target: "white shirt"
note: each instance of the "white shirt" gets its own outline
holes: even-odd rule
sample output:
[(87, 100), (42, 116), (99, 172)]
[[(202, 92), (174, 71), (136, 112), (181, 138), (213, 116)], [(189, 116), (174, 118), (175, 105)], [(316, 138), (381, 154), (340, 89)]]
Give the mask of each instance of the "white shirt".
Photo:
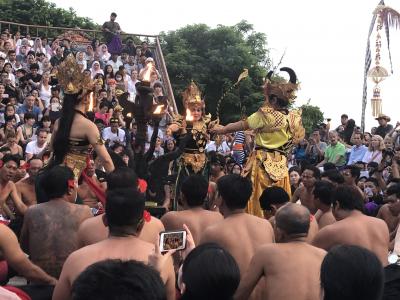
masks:
[(221, 145), (218, 146), (218, 150), (216, 147), (215, 141), (210, 141), (206, 146), (206, 152), (207, 152), (215, 151), (221, 154), (225, 155), (231, 151), (231, 150), (227, 144), (226, 141), (223, 141)]
[(42, 152), (46, 147), (47, 145), (47, 141), (42, 147), (38, 147), (37, 142), (35, 139), (34, 141), (32, 141), (27, 144), (25, 152), (28, 154), (31, 154), (36, 155)]
[(43, 86), (41, 86), (41, 88), (39, 92), (39, 96), (40, 98), (44, 103), (45, 108), (48, 108), (50, 104), (51, 92), (51, 87), (49, 84), (48, 89), (48, 90)]
[(136, 94), (137, 93), (135, 85), (140, 80), (134, 80), (136, 81), (129, 80), (128, 83), (128, 91), (129, 95), (128, 100), (129, 101), (134, 103), (135, 102)]
[(109, 60), (107, 63), (107, 64), (112, 66), (114, 74), (115, 77), (115, 74), (118, 70), (119, 72), (119, 67), (123, 65), (122, 60), (121, 62), (118, 58), (116, 62), (112, 61), (114, 60)]
[(105, 141), (109, 140), (109, 146), (113, 146), (116, 141), (123, 145), (125, 145), (125, 131), (119, 128), (118, 129), (117, 133), (113, 133), (111, 130), (111, 127), (107, 127), (103, 129), (102, 136)]
[(382, 151), (370, 151), (368, 150), (365, 154), (362, 160), (363, 162), (367, 163), (367, 164), (371, 162), (375, 162), (379, 164), (381, 162), (382, 158)]

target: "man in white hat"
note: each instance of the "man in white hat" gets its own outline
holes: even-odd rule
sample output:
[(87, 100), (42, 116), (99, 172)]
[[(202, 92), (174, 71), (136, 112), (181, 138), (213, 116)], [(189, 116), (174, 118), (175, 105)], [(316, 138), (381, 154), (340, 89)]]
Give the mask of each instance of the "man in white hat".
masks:
[(391, 121), (390, 117), (384, 114), (379, 114), (377, 118), (375, 119), (378, 121), (379, 125), (376, 130), (375, 134), (380, 135), (383, 139), (391, 130), (392, 132), (393, 126), (390, 124), (387, 123)]

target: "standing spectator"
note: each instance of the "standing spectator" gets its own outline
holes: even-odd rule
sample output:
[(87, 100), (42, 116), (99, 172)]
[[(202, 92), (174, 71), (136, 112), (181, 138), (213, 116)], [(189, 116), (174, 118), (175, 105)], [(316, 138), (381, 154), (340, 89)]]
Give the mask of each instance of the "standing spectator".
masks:
[(349, 159), (346, 165), (350, 165), (354, 164), (359, 161), (362, 161), (363, 158), (368, 149), (365, 145), (362, 144), (362, 134), (360, 133), (354, 133), (352, 139), (352, 143), (353, 145), (350, 152)]
[(362, 160), (364, 162), (368, 164), (368, 163), (375, 162), (379, 164), (381, 162), (382, 158), (382, 151), (385, 147), (385, 146), (383, 142), (383, 138), (379, 135), (373, 135), (367, 152), (365, 154)]
[(235, 133), (235, 134), (232, 147), (233, 152), (232, 155), (234, 159), (238, 164), (242, 165), (246, 156), (245, 149), (245, 136), (244, 131), (239, 131)]
[(329, 134), (330, 145), (326, 148), (324, 160), (320, 162), (320, 163), (316, 166), (321, 167), (326, 163), (331, 163), (335, 164), (336, 167), (340, 167), (344, 165), (346, 161), (345, 157), (346, 149), (344, 145), (338, 141), (339, 137), (337, 132), (335, 131), (330, 131)]
[(390, 124), (387, 123), (390, 122), (391, 118), (384, 114), (380, 114), (376, 119), (378, 121), (379, 125), (376, 129), (375, 133), (376, 135), (380, 135), (383, 139), (389, 132), (391, 132), (393, 128), (394, 127)]
[(119, 128), (119, 120), (116, 118), (111, 118), (110, 121), (110, 127), (108, 127), (104, 128), (102, 135), (102, 137), (110, 147), (117, 143), (121, 144), (125, 146), (125, 132), (124, 130)]
[(141, 53), (145, 55), (146, 58), (153, 57), (153, 55), (151, 51), (148, 47), (148, 43), (144, 41), (141, 44), (142, 47), (141, 52)]
[(108, 47), (110, 52), (113, 53), (119, 54), (121, 51), (122, 47), (122, 43), (120, 38), (120, 34), (122, 31), (119, 24), (115, 21), (117, 14), (113, 11), (110, 16), (110, 21), (104, 23), (102, 27)]
[(341, 117), (341, 125), (338, 126), (335, 130), (339, 135), (343, 140), (343, 133), (348, 120), (348, 115), (346, 114), (342, 114)]
[(26, 152), (26, 161), (30, 160), (34, 155), (38, 155), (40, 154), (44, 151), (47, 146), (47, 131), (43, 129), (39, 129), (38, 131), (37, 129), (37, 139), (32, 141), (27, 144), (25, 152)]
[(128, 100), (131, 102), (134, 102), (135, 100), (137, 91), (136, 90), (136, 83), (138, 83), (139, 82), (138, 77), (138, 71), (135, 69), (133, 69), (131, 73), (131, 80), (128, 81), (128, 88), (129, 96)]
[(136, 47), (132, 38), (130, 37), (128, 37), (126, 41), (126, 45), (124, 49), (122, 50), (124, 51), (130, 56), (134, 56), (136, 53)]

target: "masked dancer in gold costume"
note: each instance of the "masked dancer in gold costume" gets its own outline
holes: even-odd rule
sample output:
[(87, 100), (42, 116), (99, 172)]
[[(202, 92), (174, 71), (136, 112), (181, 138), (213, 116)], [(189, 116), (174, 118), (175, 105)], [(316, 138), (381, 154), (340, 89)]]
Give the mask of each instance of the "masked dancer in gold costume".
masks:
[(280, 77), (272, 77), (273, 73), (271, 70), (268, 74), (264, 87), (265, 101), (261, 108), (250, 116), (245, 120), (240, 121), (223, 126), (216, 126), (210, 131), (220, 134), (224, 134), (238, 131), (253, 130), (255, 134), (255, 148), (252, 152), (242, 174), (251, 178), (253, 185), (253, 193), (247, 207), (247, 211), (251, 214), (262, 217), (264, 216), (259, 203), (259, 198), (266, 187), (273, 186), (279, 186), (283, 188), (291, 195), (287, 163), (287, 157), (293, 146), (301, 140), (304, 136), (304, 130), (301, 119), (301, 112), (295, 110), (289, 111), (288, 106), (296, 98), (295, 93), (298, 88), (297, 78), (295, 73), (292, 69), (284, 67), (279, 70), (289, 73), (290, 77), (288, 82)]

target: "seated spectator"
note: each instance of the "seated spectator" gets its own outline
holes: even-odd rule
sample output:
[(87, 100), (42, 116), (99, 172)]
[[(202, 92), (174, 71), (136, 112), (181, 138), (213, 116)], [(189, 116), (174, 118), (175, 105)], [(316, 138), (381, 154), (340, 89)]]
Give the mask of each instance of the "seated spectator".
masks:
[(316, 182), (313, 191), (314, 199), (317, 209), (321, 212), (315, 215), (318, 223), (319, 229), (321, 229), (326, 226), (332, 224), (336, 222), (336, 220), (332, 213), (333, 195), (335, 189), (335, 185), (328, 181), (322, 180)]
[[(1, 125), (5, 124), (5, 117), (10, 116), (15, 116), (16, 122), (16, 124), (19, 124), (20, 122), (20, 118), (18, 114), (16, 113), (16, 109), (14, 105), (12, 104), (7, 104), (5, 108), (5, 109), (4, 113), (0, 113), (0, 123)], [(0, 83), (0, 87), (1, 89), (1, 85)], [(1, 98), (1, 93), (0, 96)]]
[(208, 191), (208, 182), (200, 175), (193, 175), (186, 178), (183, 182), (181, 188), (181, 197), (184, 210), (180, 211), (172, 211), (167, 213), (161, 218), (166, 230), (178, 230), (183, 228), (184, 224), (189, 228), (194, 240), (195, 244), (198, 244), (205, 228), (218, 222), (223, 220), (222, 215), (218, 212), (209, 211), (204, 209), (204, 206)]
[(329, 133), (329, 137), (330, 145), (326, 148), (324, 156), (324, 160), (320, 162), (317, 166), (319, 167), (324, 165), (326, 163), (331, 163), (335, 164), (336, 167), (340, 167), (344, 165), (346, 161), (345, 156), (346, 150), (345, 146), (341, 143), (340, 143), (338, 139), (339, 137), (337, 132), (335, 131), (330, 131)]
[[(40, 84), (42, 77), (43, 76), (38, 73), (39, 69), (39, 65), (36, 63), (32, 63), (29, 67), (30, 72), (26, 75), (26, 79), (31, 88), (37, 88)], [(29, 54), (28, 56), (28, 63), (29, 61)]]
[(107, 103), (103, 102), (101, 102), (99, 106), (99, 111), (95, 113), (95, 118), (103, 120), (104, 123), (107, 127), (109, 124), (109, 120), (111, 117), (111, 116), (108, 112), (109, 107), (108, 107)]
[(385, 222), (376, 218), (367, 216), (363, 214), (363, 199), (359, 192), (355, 187), (349, 186), (338, 186), (333, 196), (334, 201), (333, 212), (336, 222), (321, 229), (317, 234), (312, 243), (316, 246), (328, 251), (335, 246), (340, 244), (353, 245), (364, 247), (376, 254), (381, 262), (382, 266), (386, 266), (388, 262), (389, 232)]
[(362, 144), (362, 134), (360, 133), (354, 133), (351, 140), (353, 145), (351, 149), (347, 165), (351, 165), (359, 161), (362, 161), (363, 158), (368, 149), (365, 145)]
[(11, 131), (6, 134), (6, 143), (1, 147), (7, 147), (10, 149), (10, 153), (13, 155), (18, 155), (19, 157), (23, 157), (23, 151), (22, 147), (17, 144), (17, 137), (15, 133)]
[(296, 166), (294, 166), (289, 169), (289, 175), (291, 187), (291, 190), (292, 194), (293, 194), (300, 184), (301, 174), (301, 169)]
[(107, 65), (110, 65), (112, 67), (113, 71), (114, 75), (115, 74), (119, 71), (119, 67), (124, 65), (123, 64), (123, 63), (119, 58), (117, 53), (113, 53), (111, 54), (111, 58), (107, 63)]
[(94, 79), (97, 74), (103, 74), (103, 70), (101, 69), (100, 64), (98, 61), (93, 61), (92, 65), (90, 71), (91, 69), (91, 78)]
[(364, 192), (363, 199), (364, 197), (366, 203), (365, 206), (365, 213), (371, 216), (375, 216), (378, 212), (379, 208), (383, 203), (384, 199), (378, 182), (376, 178), (371, 177), (367, 179), (366, 180), (364, 184)]
[(348, 300), (360, 299), (367, 300), (378, 300), (382, 299), (384, 283), (384, 272), (379, 259), (373, 252), (359, 246), (351, 245), (341, 245), (332, 248), (325, 257), (321, 266), (321, 286), (323, 290), (323, 300), (331, 300), (335, 299)]
[(72, 300), (116, 300), (120, 299), (129, 300), (134, 300), (138, 299), (145, 300), (162, 300), (166, 299), (166, 293), (165, 288), (159, 273), (153, 269), (140, 262), (132, 260), (124, 261), (116, 259), (109, 259), (92, 264), (77, 277), (72, 286)]
[(181, 300), (207, 299), (211, 300), (228, 299), (233, 299), (233, 295), (238, 287), (240, 280), (240, 273), (239, 268), (233, 256), (228, 251), (216, 244), (212, 243), (206, 243), (195, 248), (188, 254), (183, 263), (181, 279), (179, 285), (182, 295)]
[(116, 142), (120, 144), (125, 146), (125, 132), (123, 129), (119, 128), (119, 120), (116, 118), (111, 118), (110, 121), (110, 127), (105, 127), (102, 133), (102, 137), (110, 147), (114, 145)]
[(32, 141), (35, 140), (36, 133), (36, 129), (34, 128), (35, 122), (35, 115), (29, 112), (25, 114), (24, 115), (24, 123), (17, 128), (17, 132), (19, 140), (23, 147), (26, 147), (27, 144)]
[(16, 124), (16, 120), (15, 116), (6, 116), (5, 119), (5, 123), (0, 129), (0, 144), (2, 145), (6, 143), (6, 136), (8, 133), (12, 133), (16, 134), (16, 129), (15, 131)]
[(63, 51), (62, 47), (57, 47), (55, 51), (56, 51), (55, 55), (50, 58), (50, 62), (53, 67), (56, 66), (58, 66), (64, 59), (63, 55)]
[(385, 146), (383, 142), (383, 138), (379, 135), (373, 135), (367, 152), (365, 154), (362, 160), (364, 162), (368, 164), (368, 163), (375, 162), (379, 164), (381, 162), (382, 158), (382, 151), (385, 147)]
[(39, 107), (37, 106), (35, 106), (35, 98), (34, 96), (30, 94), (25, 99), (25, 100), (24, 104), (20, 106), (17, 110), (17, 114), (19, 114), (20, 118), (23, 119), (24, 119), (24, 115), (29, 112), (30, 113), (31, 113), (35, 116), (35, 120), (38, 121), (41, 114), (41, 111)]
[[(143, 241), (137, 238), (143, 228), (145, 199), (135, 188), (127, 188), (123, 189), (117, 189), (107, 192), (107, 197), (104, 221), (109, 226), (110, 234), (108, 238), (95, 244), (87, 246), (76, 251), (69, 256), (63, 267), (59, 282), (57, 284), (53, 296), (54, 299), (63, 299), (71, 297), (71, 287), (78, 276), (89, 266), (97, 262), (107, 259), (135, 260), (147, 263), (149, 255), (154, 252), (154, 245)], [(168, 300), (175, 299), (175, 276), (171, 259), (169, 258), (161, 274), (166, 287)]]
[[(242, 277), (239, 287), (235, 295), (235, 299), (242, 300), (247, 300), (257, 283), (261, 278), (265, 278), (264, 282), (264, 295), (265, 299), (283, 300), (289, 299), (306, 300), (319, 300), (321, 295), (320, 284), (319, 271), (326, 252), (307, 243), (306, 240), (310, 225), (310, 213), (306, 207), (290, 203), (278, 209), (276, 214), (274, 230), (276, 234), (276, 239), (277, 243), (266, 244), (258, 248), (250, 263), (248, 270)], [(299, 259), (295, 260), (291, 259), (294, 255)]]
[(30, 255), (30, 259), (48, 273), (56, 278), (60, 276), (62, 267), (69, 254), (78, 249), (77, 236), (77, 229), (82, 221), (92, 216), (90, 209), (86, 206), (74, 204), (77, 194), (77, 187), (74, 180), (74, 174), (68, 167), (62, 166), (55, 166), (46, 174), (42, 181), (42, 187), (47, 196), (50, 201), (32, 206), (27, 211), (24, 218), (24, 223), (21, 234), (21, 244), (23, 249)]
[(37, 156), (39, 155), (46, 149), (47, 145), (47, 131), (43, 129), (40, 129), (36, 131), (37, 139), (30, 142), (26, 145), (26, 151), (25, 149), (26, 155), (26, 159), (27, 161), (36, 155)]
[(315, 129), (312, 133), (312, 135), (309, 140), (308, 145), (307, 143), (306, 153), (309, 163), (313, 164), (317, 164), (321, 161), (323, 160), (325, 151), (327, 147), (326, 143), (321, 141), (319, 129)]

